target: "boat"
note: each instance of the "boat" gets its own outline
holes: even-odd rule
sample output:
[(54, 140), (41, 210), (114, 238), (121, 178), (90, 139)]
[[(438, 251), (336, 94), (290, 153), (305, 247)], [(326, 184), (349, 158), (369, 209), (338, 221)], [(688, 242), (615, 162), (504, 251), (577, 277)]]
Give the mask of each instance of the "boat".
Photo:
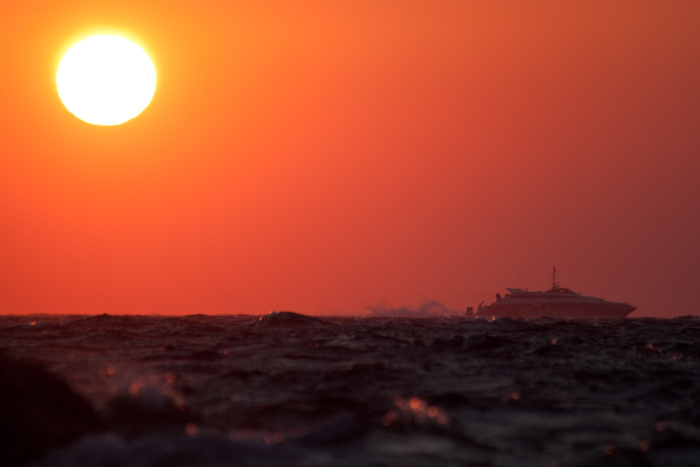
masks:
[(621, 319), (626, 317), (637, 308), (627, 303), (615, 302), (595, 297), (582, 295), (567, 288), (560, 286), (556, 278), (556, 267), (552, 272), (553, 281), (552, 288), (547, 291), (531, 291), (514, 288), (506, 288), (508, 292), (503, 298), (500, 294), (496, 294), (496, 301), (484, 307), (482, 302), (475, 313), (469, 313), (474, 309), (468, 308), (467, 314), (477, 318), (483, 318), (487, 319), (508, 317), (509, 318), (533, 318), (590, 319)]

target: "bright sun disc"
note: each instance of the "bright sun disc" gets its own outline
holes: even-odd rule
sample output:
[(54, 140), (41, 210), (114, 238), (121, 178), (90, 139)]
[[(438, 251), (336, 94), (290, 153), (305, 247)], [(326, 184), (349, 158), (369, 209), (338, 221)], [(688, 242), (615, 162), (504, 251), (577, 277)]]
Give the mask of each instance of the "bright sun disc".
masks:
[(156, 81), (155, 69), (149, 57), (139, 46), (121, 37), (112, 35), (100, 35), (90, 37), (76, 44), (65, 54), (58, 68), (56, 79), (58, 93), (65, 107), (80, 119), (88, 123), (98, 125), (119, 125), (139, 115), (149, 104), (155, 91)]

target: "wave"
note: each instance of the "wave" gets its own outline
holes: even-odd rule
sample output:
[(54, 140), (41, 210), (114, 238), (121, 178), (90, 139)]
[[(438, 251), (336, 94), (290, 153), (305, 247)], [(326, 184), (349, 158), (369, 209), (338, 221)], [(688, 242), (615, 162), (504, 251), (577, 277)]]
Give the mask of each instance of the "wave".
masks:
[(289, 311), (271, 311), (269, 314), (259, 317), (258, 324), (260, 325), (276, 327), (280, 326), (285, 327), (289, 326), (292, 327), (301, 325), (302, 326), (315, 326), (329, 324), (322, 319)]
[(426, 298), (417, 308), (411, 308), (406, 306), (398, 307), (391, 307), (380, 305), (368, 306), (367, 309), (371, 312), (370, 317), (391, 317), (414, 318), (430, 318), (456, 316), (463, 316), (463, 313), (449, 308), (439, 301)]

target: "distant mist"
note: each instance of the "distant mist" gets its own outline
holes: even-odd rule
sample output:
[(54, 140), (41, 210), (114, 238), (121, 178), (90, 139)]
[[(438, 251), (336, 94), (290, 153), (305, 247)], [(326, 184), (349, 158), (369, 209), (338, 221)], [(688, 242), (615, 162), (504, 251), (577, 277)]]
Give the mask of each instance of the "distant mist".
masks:
[(436, 317), (462, 315), (464, 312), (450, 309), (438, 301), (429, 299), (425, 299), (417, 308), (404, 307), (389, 307), (381, 305), (369, 306), (366, 308), (371, 312), (369, 316), (376, 317), (398, 317), (415, 318)]

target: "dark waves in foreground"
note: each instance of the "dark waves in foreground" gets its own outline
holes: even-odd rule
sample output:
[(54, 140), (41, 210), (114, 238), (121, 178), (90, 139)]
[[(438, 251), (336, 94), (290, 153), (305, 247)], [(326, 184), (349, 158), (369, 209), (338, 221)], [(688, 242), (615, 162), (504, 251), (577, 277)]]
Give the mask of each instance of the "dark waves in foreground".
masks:
[(0, 464), (50, 466), (189, 466), (282, 465), (415, 466), (438, 465), (480, 466), (697, 465), (700, 458), (700, 318), (632, 319), (614, 321), (502, 320), (317, 318), (289, 313), (275, 313), (265, 316), (197, 316), (181, 317), (63, 316), (0, 317), (0, 412)]

